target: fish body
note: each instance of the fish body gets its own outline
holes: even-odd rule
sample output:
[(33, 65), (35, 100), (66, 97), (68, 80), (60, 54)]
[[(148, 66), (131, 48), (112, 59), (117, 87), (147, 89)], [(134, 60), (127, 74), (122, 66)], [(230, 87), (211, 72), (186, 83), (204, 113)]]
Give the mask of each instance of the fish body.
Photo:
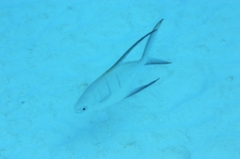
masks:
[[(136, 79), (142, 71), (145, 65), (160, 64), (169, 64), (170, 62), (158, 59), (150, 58), (149, 55), (149, 49), (151, 45), (151, 42), (156, 32), (161, 24), (163, 20), (162, 18), (156, 25), (153, 30), (141, 38), (126, 51), (115, 64), (104, 73), (91, 84), (83, 93), (78, 100), (74, 107), (76, 113), (83, 113), (89, 111), (94, 111), (98, 110), (103, 109), (116, 103), (139, 92), (144, 89), (156, 82), (159, 78), (145, 85), (136, 88), (132, 88), (133, 82), (138, 80)], [(135, 46), (139, 44), (144, 38), (149, 37), (142, 56), (140, 60), (136, 61), (128, 62), (122, 62)]]

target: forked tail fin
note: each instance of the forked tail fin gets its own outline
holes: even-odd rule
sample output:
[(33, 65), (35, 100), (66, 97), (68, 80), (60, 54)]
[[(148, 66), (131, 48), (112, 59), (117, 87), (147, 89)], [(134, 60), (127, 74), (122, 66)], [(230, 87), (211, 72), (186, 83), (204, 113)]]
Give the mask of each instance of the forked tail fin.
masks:
[(155, 38), (157, 30), (158, 30), (161, 24), (164, 19), (161, 19), (155, 26), (152, 31), (152, 34), (150, 34), (147, 42), (145, 46), (145, 48), (143, 54), (141, 58), (141, 62), (145, 64), (144, 65), (160, 64), (168, 64), (172, 62), (170, 62), (154, 58), (151, 58), (149, 55), (149, 51), (151, 47), (152, 43), (152, 40)]

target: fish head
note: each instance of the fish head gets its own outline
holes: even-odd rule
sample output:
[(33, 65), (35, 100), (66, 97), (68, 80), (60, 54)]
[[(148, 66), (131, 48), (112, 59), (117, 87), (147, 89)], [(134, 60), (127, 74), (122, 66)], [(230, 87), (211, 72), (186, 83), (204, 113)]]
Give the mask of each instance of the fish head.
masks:
[(98, 111), (110, 105), (108, 100), (104, 101), (99, 101), (99, 100), (96, 95), (95, 97), (93, 94), (95, 93), (91, 94), (92, 95), (88, 94), (83, 94), (79, 99), (75, 105), (74, 107), (74, 111), (79, 114), (83, 114), (91, 112)]
[(95, 96), (94, 91), (88, 88), (88, 89), (84, 91), (84, 92), (80, 97), (76, 103), (74, 107), (74, 111), (79, 114), (87, 113), (88, 112), (95, 111), (97, 107), (99, 102), (98, 103), (98, 98), (96, 98), (96, 94)]
[(91, 108), (93, 104), (93, 103), (88, 100), (84, 99), (86, 98), (80, 97), (78, 101), (77, 102), (74, 107), (74, 111), (79, 114), (85, 113), (89, 111), (89, 108)]
[(76, 104), (74, 108), (75, 112), (81, 114), (79, 113), (83, 113), (87, 111), (88, 110), (88, 106), (84, 105), (80, 105)]
[(109, 88), (105, 78), (106, 73), (105, 73), (92, 83), (82, 94), (78, 100), (74, 107), (75, 112), (80, 114), (90, 112), (101, 110), (101, 109), (106, 107), (107, 105), (108, 107), (108, 99), (111, 95), (111, 93), (109, 93)]

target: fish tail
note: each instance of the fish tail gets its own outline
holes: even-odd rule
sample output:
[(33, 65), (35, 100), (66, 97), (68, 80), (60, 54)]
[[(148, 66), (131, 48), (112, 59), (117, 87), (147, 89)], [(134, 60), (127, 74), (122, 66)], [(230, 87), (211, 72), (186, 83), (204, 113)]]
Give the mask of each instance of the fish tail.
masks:
[(153, 39), (155, 38), (157, 30), (158, 30), (161, 24), (164, 19), (161, 19), (155, 26), (152, 31), (152, 33), (149, 37), (144, 50), (143, 54), (141, 58), (141, 62), (145, 65), (160, 64), (167, 64), (171, 63), (163, 60), (162, 60), (154, 58), (151, 58), (149, 55), (150, 50), (152, 46), (151, 47)]

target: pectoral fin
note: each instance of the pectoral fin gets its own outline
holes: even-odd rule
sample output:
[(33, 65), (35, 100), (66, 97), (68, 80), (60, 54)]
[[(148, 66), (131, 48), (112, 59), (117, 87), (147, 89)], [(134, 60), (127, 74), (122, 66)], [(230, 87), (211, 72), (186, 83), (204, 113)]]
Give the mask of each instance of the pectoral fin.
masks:
[(108, 89), (108, 93), (99, 101), (100, 103), (104, 102), (109, 99), (112, 94), (112, 92), (108, 82), (106, 78), (105, 81)]
[(111, 95), (112, 94), (109, 94), (107, 95), (100, 100), (99, 103), (106, 102), (104, 101), (108, 100)]
[(153, 84), (157, 81), (159, 80), (159, 78), (147, 84), (137, 88), (130, 92), (125, 98), (127, 98), (139, 92)]

